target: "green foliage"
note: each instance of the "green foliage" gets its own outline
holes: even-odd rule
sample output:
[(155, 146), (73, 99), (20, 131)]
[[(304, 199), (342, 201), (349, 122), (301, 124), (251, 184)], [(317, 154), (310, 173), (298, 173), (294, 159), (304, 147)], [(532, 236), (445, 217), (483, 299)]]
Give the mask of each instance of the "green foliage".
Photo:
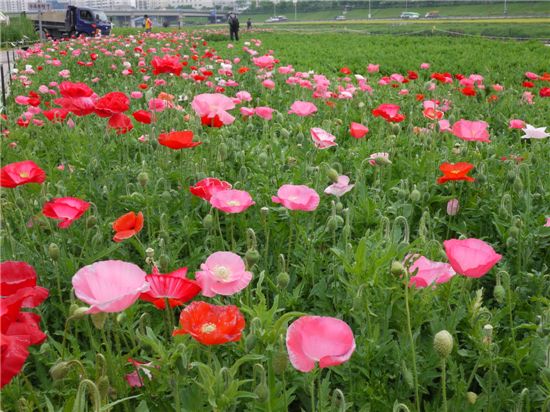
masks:
[(10, 17), (10, 25), (0, 25), (0, 39), (2, 47), (9, 47), (4, 43), (14, 42), (22, 40), (23, 36), (27, 36), (31, 40), (35, 40), (38, 38), (33, 26), (32, 22), (27, 18), (23, 16), (18, 16), (16, 17)]

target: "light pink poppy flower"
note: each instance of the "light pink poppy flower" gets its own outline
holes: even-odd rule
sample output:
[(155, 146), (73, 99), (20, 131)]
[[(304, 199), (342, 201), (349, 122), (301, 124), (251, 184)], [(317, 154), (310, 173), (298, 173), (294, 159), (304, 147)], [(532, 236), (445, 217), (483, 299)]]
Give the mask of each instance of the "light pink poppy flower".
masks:
[(143, 97), (143, 93), (138, 91), (133, 91), (130, 93), (130, 97), (134, 99), (141, 99)]
[(526, 123), (523, 120), (519, 119), (510, 119), (509, 124), (509, 128), (512, 129), (522, 129), (526, 127)]
[(363, 138), (369, 131), (368, 127), (365, 126), (359, 123), (353, 122), (352, 121), (350, 128), (350, 132), (351, 136), (357, 139)]
[(207, 297), (213, 297), (217, 295), (229, 296), (241, 291), (249, 284), (252, 278), (252, 273), (245, 270), (245, 264), (242, 258), (236, 254), (231, 252), (215, 252), (209, 256), (201, 266), (201, 270), (197, 272), (195, 276), (197, 283), (201, 286), (203, 295)]
[(550, 136), (550, 133), (546, 133), (546, 127), (541, 127), (537, 128), (529, 124), (526, 124), (526, 125), (522, 130), (525, 134), (520, 138), (525, 139), (542, 139), (546, 138)]
[(546, 219), (546, 223), (545, 223), (544, 227), (550, 227), (550, 217), (547, 217)]
[(458, 213), (459, 209), (459, 203), (458, 199), (452, 199), (448, 201), (447, 206), (447, 214), (451, 216), (455, 216)]
[(255, 112), (254, 108), (245, 107), (241, 107), (239, 110), (242, 116), (249, 117), (249, 116), (253, 116)]
[(286, 336), (286, 345), (290, 361), (294, 368), (302, 372), (309, 372), (314, 369), (317, 362), (320, 368), (324, 368), (339, 365), (349, 360), (354, 351), (356, 346), (352, 330), (347, 323), (339, 319), (331, 317), (311, 316), (303, 316), (292, 323), (288, 328)]
[(295, 101), (292, 105), (290, 111), (289, 109), (288, 114), (295, 114), (298, 116), (305, 117), (311, 115), (316, 112), (317, 112), (317, 107), (312, 103), (304, 101)]
[(340, 197), (351, 190), (354, 186), (354, 184), (349, 184), (349, 177), (344, 175), (339, 175), (337, 181), (337, 182), (327, 187), (324, 191), (325, 194), (331, 194)]
[(439, 284), (448, 282), (456, 273), (450, 264), (442, 262), (438, 262), (432, 261), (421, 255), (408, 269), (410, 274), (415, 274), (411, 276), (409, 285), (410, 287), (414, 286), (417, 288), (424, 288), (434, 284)]
[(210, 199), (211, 205), (215, 208), (231, 214), (243, 212), (255, 203), (249, 193), (245, 191), (232, 189), (224, 190), (214, 193)]
[(216, 117), (223, 125), (229, 125), (234, 122), (235, 118), (226, 111), (236, 108), (232, 99), (220, 93), (210, 94), (206, 93), (204, 94), (196, 95), (191, 104), (197, 115), (204, 121), (210, 120), (215, 121)]
[(430, 68), (430, 64), (428, 63), (423, 63), (420, 65), (420, 69), (425, 70), (429, 69)]
[(325, 149), (334, 146), (338, 146), (335, 142), (336, 137), (323, 129), (315, 127), (310, 129), (311, 136), (315, 145), (319, 149)]
[(539, 75), (535, 73), (531, 72), (526, 72), (525, 75), (525, 77), (531, 80), (537, 80), (539, 79)]
[(371, 73), (379, 72), (379, 64), (370, 64), (367, 66), (367, 70), (370, 74)]
[(117, 260), (108, 260), (94, 263), (80, 269), (72, 278), (72, 284), (77, 298), (91, 306), (87, 313), (91, 314), (102, 312), (120, 312), (128, 308), (139, 298), (140, 294), (149, 290), (149, 285), (146, 281), (146, 273), (135, 264)]
[(391, 162), (389, 159), (389, 153), (383, 152), (379, 152), (381, 153), (375, 153), (371, 154), (368, 160), (369, 160), (369, 164), (373, 165), (371, 166), (382, 165), (391, 164)]
[(490, 142), (489, 137), (489, 133), (487, 130), (488, 124), (483, 121), (471, 121), (462, 119), (455, 123), (452, 127), (452, 133), (457, 137), (463, 140), (468, 141), (473, 141)]
[(452, 129), (451, 129), (449, 120), (443, 119), (438, 121), (438, 124), (440, 132), (452, 132)]
[(271, 120), (273, 116), (274, 109), (271, 108), (266, 106), (255, 107), (255, 114), (265, 120)]
[(272, 197), (272, 202), (281, 204), (286, 208), (292, 210), (312, 211), (316, 209), (320, 201), (320, 198), (316, 191), (304, 185), (295, 185), (287, 184), (280, 187), (277, 193), (277, 196)]
[(166, 100), (157, 98), (152, 98), (148, 103), (149, 110), (153, 112), (162, 112), (168, 107), (168, 103)]
[(444, 245), (447, 256), (454, 270), (458, 273), (467, 277), (478, 278), (484, 276), (495, 264), (501, 260), (502, 256), (494, 251), (490, 245), (479, 239), (472, 238), (462, 240), (454, 239), (444, 241)]
[(246, 91), (239, 91), (236, 95), (237, 98), (242, 101), (251, 101), (252, 99), (252, 97), (250, 93)]
[(262, 86), (264, 86), (266, 88), (271, 90), (275, 88), (275, 82), (273, 80), (267, 79), (262, 82)]
[(255, 57), (252, 59), (255, 66), (259, 67), (259, 68), (271, 70), (275, 64), (275, 59), (274, 57), (270, 55), (265, 55), (267, 56), (256, 57), (258, 58)]

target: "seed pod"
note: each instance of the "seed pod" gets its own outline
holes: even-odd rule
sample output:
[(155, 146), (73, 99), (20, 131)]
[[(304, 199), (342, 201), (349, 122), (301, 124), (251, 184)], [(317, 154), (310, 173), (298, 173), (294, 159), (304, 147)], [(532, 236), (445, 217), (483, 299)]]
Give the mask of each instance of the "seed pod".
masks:
[(149, 177), (148, 173), (144, 172), (140, 172), (137, 179), (140, 186), (144, 187), (148, 184), (149, 178)]
[(438, 332), (434, 337), (433, 345), (435, 350), (441, 358), (445, 359), (451, 354), (453, 347), (453, 338), (451, 334), (445, 330), (441, 330), (443, 331)]
[(280, 131), (281, 137), (285, 138), (285, 139), (290, 137), (291, 134), (290, 133), (287, 129), (283, 128)]
[(420, 191), (416, 189), (416, 186), (411, 192), (409, 197), (412, 202), (414, 203), (418, 203), (420, 200), (422, 195), (421, 195)]
[(332, 180), (330, 181), (337, 182), (338, 180), (339, 175), (338, 172), (336, 170), (332, 168), (328, 168), (327, 172), (327, 176)]
[(51, 259), (55, 261), (57, 261), (59, 258), (60, 254), (60, 250), (57, 244), (53, 243), (51, 243), (48, 248), (48, 253)]
[(392, 264), (391, 269), (391, 273), (394, 275), (401, 275), (405, 273), (405, 269), (402, 263), (397, 261), (393, 261)]
[(466, 397), (468, 403), (472, 405), (473, 405), (476, 403), (478, 395), (476, 393), (469, 391), (471, 392), (467, 392)]
[(503, 286), (501, 284), (497, 284), (494, 288), (493, 295), (495, 299), (499, 304), (503, 304), (505, 299), (505, 290)]
[(246, 253), (245, 254), (245, 260), (249, 268), (251, 267), (259, 261), (260, 257), (260, 255), (257, 249), (248, 249)]

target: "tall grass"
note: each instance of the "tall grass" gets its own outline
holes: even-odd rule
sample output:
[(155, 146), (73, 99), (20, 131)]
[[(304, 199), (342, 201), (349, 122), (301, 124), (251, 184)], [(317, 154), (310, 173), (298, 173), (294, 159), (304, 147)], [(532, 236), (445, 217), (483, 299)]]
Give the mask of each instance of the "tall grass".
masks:
[(33, 40), (38, 38), (37, 34), (34, 29), (32, 22), (27, 17), (23, 16), (10, 17), (10, 25), (0, 25), (0, 47), (7, 47), (10, 45), (7, 43), (22, 40), (24, 35)]

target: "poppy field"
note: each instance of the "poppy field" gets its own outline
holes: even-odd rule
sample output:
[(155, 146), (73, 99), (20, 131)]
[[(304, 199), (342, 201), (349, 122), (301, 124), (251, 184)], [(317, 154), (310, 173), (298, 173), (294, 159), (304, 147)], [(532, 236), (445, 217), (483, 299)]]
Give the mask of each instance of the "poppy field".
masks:
[(550, 149), (550, 48), (536, 42), (520, 43), (445, 37), (366, 37), (347, 34), (297, 35), (264, 31), (244, 33), (240, 42), (228, 43), (225, 32), (204, 30), (73, 39), (34, 46), (20, 54), (6, 113), (1, 114), (1, 301), (1, 409), (7, 411), (512, 411), (547, 410), (550, 406)]

